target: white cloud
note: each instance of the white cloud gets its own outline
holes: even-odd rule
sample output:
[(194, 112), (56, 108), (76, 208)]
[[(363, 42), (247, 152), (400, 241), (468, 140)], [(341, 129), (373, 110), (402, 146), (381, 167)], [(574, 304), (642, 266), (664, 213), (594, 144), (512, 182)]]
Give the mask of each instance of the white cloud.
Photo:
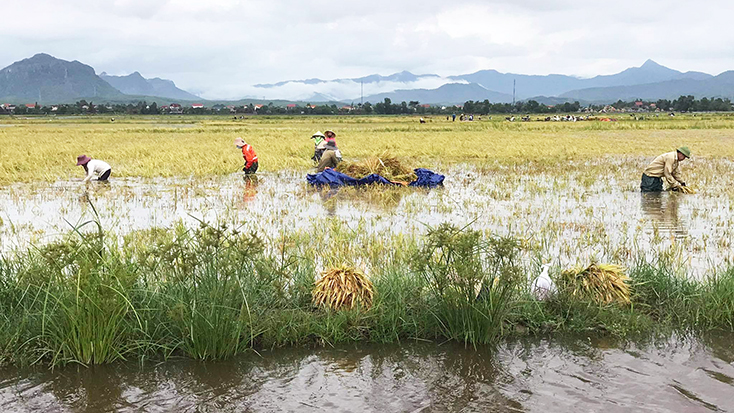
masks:
[[(380, 0), (370, 2), (259, 0), (170, 0), (153, 2), (145, 0), (120, 0), (93, 2), (78, 0), (38, 0), (5, 2), (0, 30), (0, 67), (41, 52), (90, 64), (99, 72), (126, 74), (137, 70), (145, 76), (171, 79), (184, 88), (201, 93), (206, 97), (235, 97), (250, 93), (253, 84), (316, 77), (324, 79), (356, 77), (374, 73), (387, 74), (403, 70), (447, 76), (485, 69), (532, 74), (560, 73), (587, 76), (617, 72), (650, 58), (679, 70), (697, 70), (716, 74), (734, 67), (734, 36), (728, 21), (734, 10), (734, 1), (710, 0), (704, 3), (678, 0), (623, 0), (609, 5), (591, 2), (540, 0), (463, 1), (459, 3), (431, 0), (416, 3)], [(333, 85), (335, 94), (346, 94), (348, 85)], [(294, 89), (293, 93), (309, 93)]]

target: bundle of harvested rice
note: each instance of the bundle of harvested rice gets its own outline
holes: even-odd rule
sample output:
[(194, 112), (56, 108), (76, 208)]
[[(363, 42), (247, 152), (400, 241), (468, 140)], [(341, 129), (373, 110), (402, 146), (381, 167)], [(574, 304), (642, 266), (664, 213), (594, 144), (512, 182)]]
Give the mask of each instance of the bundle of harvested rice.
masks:
[(409, 182), (415, 180), (416, 177), (412, 170), (401, 163), (398, 158), (393, 156), (386, 150), (382, 155), (365, 159), (359, 162), (342, 162), (336, 167), (337, 171), (344, 173), (355, 178), (360, 179), (371, 174), (378, 174), (392, 181), (405, 181)]
[(343, 267), (339, 268), (332, 268), (322, 273), (322, 277), (316, 282), (314, 289), (312, 293), (313, 299), (313, 304), (318, 307), (323, 306), (337, 310), (345, 308), (353, 308), (358, 301), (362, 308), (367, 309), (371, 307), (373, 300), (373, 284), (365, 275), (351, 267)]
[(616, 303), (621, 304), (630, 304), (630, 292), (628, 283), (629, 279), (625, 273), (625, 268), (617, 265), (609, 264), (592, 264), (587, 267), (575, 267), (563, 271), (559, 280), (560, 288), (573, 296), (583, 300), (589, 300), (604, 304)]
[(696, 192), (696, 190), (690, 187), (684, 186), (679, 186), (676, 191), (685, 194), (695, 194)]

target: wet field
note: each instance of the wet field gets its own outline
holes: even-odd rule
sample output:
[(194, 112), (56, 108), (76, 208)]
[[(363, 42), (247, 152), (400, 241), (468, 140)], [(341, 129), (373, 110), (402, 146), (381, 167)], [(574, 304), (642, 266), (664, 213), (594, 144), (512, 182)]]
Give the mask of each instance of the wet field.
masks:
[(53, 411), (190, 412), (196, 411), (309, 412), (485, 412), (559, 412), (582, 411), (627, 412), (691, 412), (734, 411), (734, 352), (731, 335), (708, 338), (704, 341), (676, 338), (637, 344), (607, 342), (583, 337), (554, 340), (511, 341), (502, 345), (496, 353), (480, 348), (474, 349), (455, 344), (406, 343), (402, 345), (363, 345), (313, 349), (281, 349), (252, 353), (222, 362), (171, 360), (164, 363), (127, 363), (86, 368), (70, 366), (52, 371), (7, 369), (0, 372), (0, 409), (15, 412)]
[[(258, 233), (271, 242), (286, 233), (323, 234), (325, 228), (339, 232), (338, 242), (347, 242), (348, 258), (335, 248), (322, 255), (358, 264), (385, 250), (363, 247), (402, 237), (419, 237), (444, 222), (523, 239), (525, 272), (535, 275), (541, 263), (551, 263), (554, 271), (594, 261), (629, 265), (666, 258), (679, 275), (703, 278), (733, 263), (734, 164), (727, 159), (731, 125), (729, 120), (678, 125), (669, 120), (637, 130), (640, 124), (580, 125), (431, 124), (429, 130), (417, 128), (410, 119), (340, 120), (345, 151), (356, 157), (375, 156), (375, 149), (362, 143), (367, 138), (380, 147), (446, 175), (445, 188), (427, 191), (408, 188), (317, 189), (305, 185), (305, 154), (311, 150), (307, 137), (327, 120), (290, 121), (272, 120), (211, 123), (93, 119), (94, 125), (80, 124), (72, 117), (68, 123), (34, 119), (32, 125), (2, 123), (0, 132), (17, 151), (5, 161), (7, 185), (0, 186), (0, 253), (6, 258), (56, 240), (95, 218), (124, 245), (124, 235), (151, 228), (196, 227), (203, 221)], [(161, 362), (145, 360), (84, 367), (71, 364), (51, 370), (42, 365), (27, 369), (7, 367), (0, 370), (0, 407), (4, 411), (369, 411), (432, 412), (455, 411), (543, 411), (676, 412), (734, 411), (734, 353), (731, 335), (632, 341), (607, 341), (597, 332), (587, 335), (503, 341), (496, 351), (450, 343), (361, 344), (254, 351), (220, 362), (175, 358)], [(687, 141), (703, 154), (683, 164), (685, 180), (699, 191), (696, 195), (639, 193), (639, 174), (657, 150), (674, 142)], [(82, 146), (74, 146), (78, 140), (105, 159), (113, 155), (128, 177), (113, 176), (110, 183), (83, 185), (80, 171), (53, 163), (58, 158), (73, 159)], [(209, 166), (236, 170), (230, 139), (241, 134), (252, 138), (263, 159), (280, 164), (280, 172), (264, 168), (253, 180)], [(40, 161), (45, 175), (36, 180), (23, 171)], [(492, 162), (500, 150), (511, 160)], [(315, 239), (309, 249), (328, 239), (328, 235)], [(430, 160), (453, 156), (447, 164)], [(549, 138), (561, 143), (548, 148)], [(177, 177), (153, 178), (158, 174)]]
[[(603, 159), (591, 165), (578, 165), (564, 173), (552, 170), (533, 172), (528, 168), (482, 170), (469, 166), (456, 166), (437, 171), (446, 174), (445, 188), (427, 191), (409, 188), (319, 189), (309, 187), (305, 182), (306, 171), (263, 173), (251, 179), (238, 174), (207, 178), (113, 178), (110, 183), (94, 183), (86, 187), (76, 178), (51, 184), (18, 183), (0, 189), (0, 251), (7, 253), (31, 244), (43, 244), (71, 231), (73, 227), (94, 218), (96, 210), (104, 230), (121, 236), (133, 231), (156, 227), (167, 228), (178, 222), (194, 227), (201, 221), (230, 224), (244, 230), (252, 230), (271, 238), (284, 232), (308, 231), (334, 221), (360, 232), (387, 237), (399, 234), (422, 234), (430, 227), (446, 222), (502, 234), (511, 234), (525, 239), (536, 257), (557, 266), (573, 265), (594, 259), (629, 264), (633, 258), (641, 256), (653, 258), (662, 253), (674, 256), (681, 266), (697, 274), (711, 271), (732, 260), (732, 221), (734, 166), (728, 161), (698, 161), (690, 174), (702, 190), (693, 195), (672, 193), (640, 194), (634, 176), (644, 159), (628, 158), (623, 160)], [(728, 172), (705, 183), (712, 170)]]

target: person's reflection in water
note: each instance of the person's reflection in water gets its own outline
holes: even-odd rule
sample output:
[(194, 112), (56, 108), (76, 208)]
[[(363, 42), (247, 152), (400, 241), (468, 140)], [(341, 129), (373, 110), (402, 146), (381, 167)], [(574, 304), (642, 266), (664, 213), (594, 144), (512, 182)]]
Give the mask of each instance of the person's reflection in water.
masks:
[(254, 200), (257, 194), (257, 189), (259, 184), (259, 180), (257, 175), (253, 174), (247, 174), (243, 176), (244, 184), (243, 204), (246, 204)]
[(340, 188), (336, 187), (337, 188), (323, 189), (319, 190), (319, 194), (326, 210), (327, 210), (328, 216), (336, 216), (337, 200), (336, 196)]
[(644, 214), (651, 222), (654, 225), (664, 232), (670, 233), (677, 238), (688, 236), (687, 230), (679, 215), (679, 206), (682, 196), (676, 193), (664, 192), (646, 192), (641, 194), (641, 208)]

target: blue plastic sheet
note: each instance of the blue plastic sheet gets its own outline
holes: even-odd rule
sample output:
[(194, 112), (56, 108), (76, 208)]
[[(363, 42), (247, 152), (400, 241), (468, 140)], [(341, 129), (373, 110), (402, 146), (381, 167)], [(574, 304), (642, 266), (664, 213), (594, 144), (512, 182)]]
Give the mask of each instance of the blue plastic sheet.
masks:
[(434, 188), (442, 185), (445, 178), (445, 176), (440, 174), (435, 173), (427, 169), (419, 168), (414, 170), (417, 176), (417, 179), (409, 184), (409, 186), (416, 187), (421, 187)]
[[(349, 186), (356, 186), (376, 184), (393, 185), (398, 185), (377, 174), (372, 174), (360, 179), (357, 179), (331, 169), (327, 169), (322, 172), (314, 174), (308, 174), (306, 178), (308, 183), (315, 186), (319, 186), (328, 185), (332, 187)], [(414, 169), (418, 179), (410, 183), (409, 186), (434, 188), (443, 184), (444, 176), (422, 168)]]

